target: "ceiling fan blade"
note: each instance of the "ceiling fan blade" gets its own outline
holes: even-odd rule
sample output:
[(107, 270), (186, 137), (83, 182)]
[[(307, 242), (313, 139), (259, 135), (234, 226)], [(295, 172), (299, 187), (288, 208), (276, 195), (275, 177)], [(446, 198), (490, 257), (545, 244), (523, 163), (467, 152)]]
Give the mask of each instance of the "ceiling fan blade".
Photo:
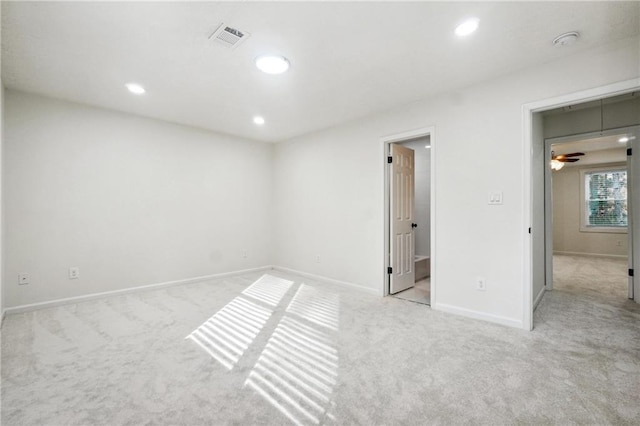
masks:
[(561, 162), (575, 162), (579, 161), (579, 159), (567, 158), (558, 158), (557, 160)]
[(555, 159), (559, 161), (563, 161), (565, 159), (572, 157), (582, 156), (586, 154), (578, 152), (577, 152), (575, 153), (563, 154), (557, 155), (552, 157), (552, 159)]

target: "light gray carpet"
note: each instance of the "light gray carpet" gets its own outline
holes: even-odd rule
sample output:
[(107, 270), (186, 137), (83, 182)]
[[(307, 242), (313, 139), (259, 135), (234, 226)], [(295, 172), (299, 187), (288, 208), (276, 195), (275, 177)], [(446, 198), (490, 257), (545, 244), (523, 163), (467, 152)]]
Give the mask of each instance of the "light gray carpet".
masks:
[(606, 259), (557, 258), (557, 290), (546, 294), (535, 316), (537, 330), (527, 332), (438, 312), (422, 305), (393, 298), (378, 298), (360, 292), (281, 273), (257, 274), (139, 293), (8, 316), (2, 332), (2, 425), (81, 424), (182, 424), (186, 425), (319, 424), (640, 424), (640, 307), (625, 299), (624, 264)]

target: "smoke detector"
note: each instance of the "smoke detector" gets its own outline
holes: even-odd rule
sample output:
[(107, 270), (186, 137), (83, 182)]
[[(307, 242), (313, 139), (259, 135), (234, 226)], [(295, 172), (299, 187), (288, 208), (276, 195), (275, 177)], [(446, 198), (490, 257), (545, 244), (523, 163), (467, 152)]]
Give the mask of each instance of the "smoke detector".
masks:
[(227, 24), (222, 23), (218, 28), (209, 38), (231, 49), (235, 49), (245, 40), (251, 35), (248, 32), (237, 29), (226, 25)]
[(571, 31), (573, 32), (568, 32), (560, 35), (556, 37), (553, 41), (553, 45), (557, 46), (561, 46), (570, 45), (574, 44), (579, 36), (579, 33), (575, 31)]

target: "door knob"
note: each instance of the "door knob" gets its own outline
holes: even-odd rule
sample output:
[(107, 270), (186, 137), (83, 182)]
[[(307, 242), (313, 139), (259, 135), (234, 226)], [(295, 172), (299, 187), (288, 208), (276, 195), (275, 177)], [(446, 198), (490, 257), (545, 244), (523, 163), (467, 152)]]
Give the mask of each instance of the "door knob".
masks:
[(418, 225), (416, 223), (412, 223), (411, 226), (413, 228), (417, 228)]

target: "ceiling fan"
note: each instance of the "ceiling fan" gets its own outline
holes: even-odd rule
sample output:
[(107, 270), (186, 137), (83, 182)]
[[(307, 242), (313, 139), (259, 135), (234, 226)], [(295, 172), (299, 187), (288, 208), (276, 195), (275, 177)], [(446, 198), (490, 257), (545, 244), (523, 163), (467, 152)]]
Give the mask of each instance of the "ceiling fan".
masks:
[(564, 167), (564, 163), (575, 162), (579, 161), (579, 158), (572, 158), (575, 157), (584, 156), (585, 154), (581, 152), (567, 153), (569, 154), (554, 155), (554, 153), (552, 150), (551, 155), (552, 153), (551, 168), (554, 170), (560, 170)]

